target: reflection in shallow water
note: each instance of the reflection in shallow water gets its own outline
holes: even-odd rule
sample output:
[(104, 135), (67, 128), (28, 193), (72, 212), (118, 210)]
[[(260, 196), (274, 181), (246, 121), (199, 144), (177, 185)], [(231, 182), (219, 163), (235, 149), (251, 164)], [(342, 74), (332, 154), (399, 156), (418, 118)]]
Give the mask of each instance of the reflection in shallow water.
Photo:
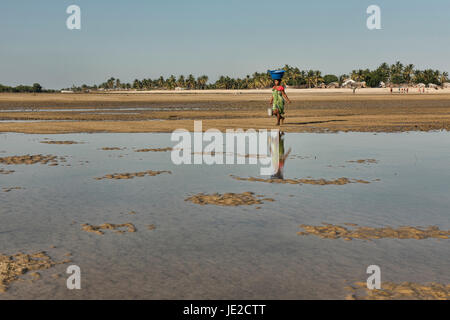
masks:
[(271, 177), (273, 179), (284, 179), (283, 173), (285, 164), (291, 152), (291, 147), (285, 154), (285, 144), (284, 135), (285, 135), (282, 131), (278, 131), (278, 136), (274, 138), (273, 136), (269, 135), (268, 140), (269, 138), (269, 148), (272, 159), (272, 163), (274, 171)]
[[(29, 165), (0, 163), (0, 172), (13, 172), (0, 175), (0, 186), (4, 188), (23, 187), (16, 192), (0, 193), (0, 254), (10, 256), (18, 252), (30, 254), (44, 250), (55, 262), (71, 251), (73, 263), (81, 267), (83, 289), (76, 292), (67, 290), (64, 264), (40, 271), (42, 278), (32, 283), (14, 281), (0, 299), (25, 298), (48, 298), (235, 299), (345, 299), (347, 285), (367, 279), (367, 266), (375, 264), (381, 266), (383, 281), (450, 284), (450, 252), (448, 240), (431, 238), (422, 240), (381, 238), (371, 241), (345, 241), (298, 236), (299, 225), (318, 226), (324, 221), (334, 225), (342, 225), (347, 222), (373, 228), (412, 226), (435, 226), (449, 231), (450, 134), (445, 133), (361, 134), (285, 134), (278, 149), (283, 156), (274, 175), (281, 171), (283, 179), (304, 179), (332, 181), (344, 177), (369, 181), (381, 180), (375, 183), (326, 184), (322, 185), (257, 183), (229, 177), (261, 177), (259, 165), (207, 165), (175, 166), (170, 159), (170, 152), (134, 152), (141, 149), (161, 149), (174, 147), (169, 134), (98, 134), (30, 135), (0, 133), (0, 149), (3, 157), (30, 155), (50, 155), (65, 158), (68, 166)], [(248, 192), (274, 199), (266, 202), (258, 209), (254, 206), (202, 206), (184, 200), (195, 194), (243, 194)], [(134, 225), (137, 232), (123, 234), (106, 231), (103, 236), (81, 230), (82, 226), (122, 225), (128, 223)], [(145, 172), (172, 171), (172, 173), (132, 179), (93, 179), (117, 172)], [(69, 145), (42, 144), (45, 138), (55, 141), (81, 141), (85, 143)], [(359, 159), (377, 159), (376, 163), (365, 164), (348, 162)], [(288, 166), (285, 160), (292, 148)]]

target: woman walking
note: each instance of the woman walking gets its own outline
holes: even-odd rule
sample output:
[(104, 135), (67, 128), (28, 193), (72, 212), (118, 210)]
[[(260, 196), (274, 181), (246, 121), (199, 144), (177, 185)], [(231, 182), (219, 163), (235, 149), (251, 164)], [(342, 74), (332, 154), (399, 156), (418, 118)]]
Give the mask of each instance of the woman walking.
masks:
[(277, 124), (275, 125), (279, 126), (281, 121), (281, 124), (283, 124), (285, 118), (283, 116), (285, 113), (284, 107), (285, 105), (285, 101), (288, 103), (292, 103), (286, 94), (284, 88), (281, 84), (281, 80), (277, 79), (275, 80), (274, 81), (274, 86), (272, 89), (272, 96), (270, 101), (270, 105), (272, 106), (273, 113), (277, 118)]

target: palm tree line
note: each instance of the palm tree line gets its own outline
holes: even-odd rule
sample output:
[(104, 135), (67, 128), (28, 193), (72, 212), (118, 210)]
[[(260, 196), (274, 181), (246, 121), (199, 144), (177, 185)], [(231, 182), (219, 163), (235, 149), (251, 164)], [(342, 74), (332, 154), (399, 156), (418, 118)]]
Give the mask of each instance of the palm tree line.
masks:
[(409, 86), (422, 83), (426, 85), (431, 84), (442, 85), (448, 81), (449, 72), (442, 72), (438, 70), (428, 69), (423, 70), (415, 69), (414, 64), (409, 64), (405, 65), (398, 61), (394, 64), (390, 65), (386, 63), (381, 64), (377, 69), (373, 70), (365, 69), (353, 70), (349, 78), (356, 81), (365, 81), (368, 87), (378, 87), (382, 81), (386, 84), (401, 85), (409, 85)]
[[(317, 70), (301, 70), (297, 67), (286, 65), (282, 68), (286, 72), (283, 81), (284, 85), (300, 88), (313, 88), (334, 83), (341, 85), (345, 80), (350, 79), (360, 82), (366, 82), (367, 87), (379, 87), (381, 83), (388, 85), (411, 85), (422, 83), (426, 85), (431, 84), (442, 85), (448, 81), (448, 72), (443, 72), (431, 69), (419, 70), (412, 64), (405, 65), (398, 61), (394, 64), (390, 65), (386, 63), (382, 63), (379, 67), (373, 70), (367, 69), (360, 69), (354, 70), (349, 74), (336, 75), (330, 74), (323, 75), (321, 71)], [(191, 74), (187, 76), (181, 75), (177, 77), (173, 75), (167, 78), (161, 77), (154, 79), (136, 79), (131, 83), (123, 83), (119, 79), (112, 77), (99, 85), (91, 86), (83, 85), (79, 87), (74, 86), (70, 89), (75, 91), (98, 90), (183, 90), (230, 89), (259, 89), (270, 88), (273, 84), (269, 71), (261, 73), (256, 72), (243, 78), (232, 78), (228, 76), (220, 76), (215, 82), (209, 83), (209, 77), (205, 75), (197, 77)]]

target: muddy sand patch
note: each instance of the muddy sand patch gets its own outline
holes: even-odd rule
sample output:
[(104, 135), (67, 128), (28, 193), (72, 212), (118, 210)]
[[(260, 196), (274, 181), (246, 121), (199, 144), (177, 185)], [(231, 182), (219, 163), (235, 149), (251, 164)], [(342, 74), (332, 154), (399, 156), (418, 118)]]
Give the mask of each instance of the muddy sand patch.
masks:
[(116, 233), (121, 234), (126, 233), (124, 232), (134, 233), (137, 231), (136, 227), (131, 223), (117, 224), (106, 223), (98, 226), (87, 224), (82, 224), (82, 230), (100, 235), (104, 235), (104, 231), (106, 230), (110, 230)]
[(264, 201), (272, 202), (276, 200), (268, 198), (260, 199), (262, 196), (255, 197), (253, 192), (245, 192), (240, 194), (232, 193), (218, 194), (220, 193), (210, 194), (211, 195), (201, 193), (190, 197), (184, 200), (191, 202), (195, 204), (204, 205), (232, 206), (249, 205), (253, 205), (264, 204), (263, 200)]
[(168, 147), (166, 148), (156, 148), (140, 149), (136, 150), (135, 152), (141, 153), (154, 152), (169, 152), (173, 150), (172, 148)]
[(10, 170), (5, 170), (0, 168), (0, 174), (1, 174), (5, 175), (14, 173), (16, 171)]
[(30, 254), (18, 253), (11, 256), (0, 254), (0, 293), (5, 292), (12, 282), (20, 280), (20, 276), (30, 272), (30, 273), (34, 280), (39, 280), (40, 274), (36, 271), (49, 269), (58, 264), (62, 264), (70, 262), (69, 260), (58, 262), (53, 261), (45, 252), (37, 252), (39, 253)]
[(45, 155), (39, 154), (37, 155), (26, 155), (18, 156), (0, 157), (0, 163), (7, 165), (20, 165), (24, 164), (26, 165), (39, 164), (37, 163), (44, 164), (49, 164), (49, 166), (57, 166), (59, 161), (66, 162), (65, 157), (60, 157), (52, 155)]
[(427, 285), (423, 285), (409, 282), (405, 282), (398, 284), (391, 282), (382, 282), (381, 289), (369, 290), (366, 283), (358, 282), (353, 286), (346, 287), (346, 289), (352, 292), (345, 298), (348, 300), (450, 300), (450, 285), (446, 285), (435, 283), (431, 283)]
[(354, 160), (346, 161), (349, 163), (366, 164), (377, 164), (379, 161), (375, 159), (362, 159), (358, 160)]
[(441, 230), (435, 226), (431, 226), (426, 228), (420, 227), (403, 226), (398, 228), (386, 227), (382, 228), (362, 227), (352, 224), (346, 224), (347, 227), (323, 223), (323, 226), (300, 225), (300, 228), (304, 229), (303, 233), (298, 231), (298, 235), (303, 236), (313, 235), (325, 239), (338, 239), (342, 238), (347, 241), (351, 241), (355, 239), (366, 240), (372, 240), (385, 238), (398, 239), (414, 239), (421, 240), (430, 238), (439, 239), (450, 239), (450, 231)]
[(78, 144), (82, 144), (82, 142), (70, 141), (41, 141), (40, 143), (48, 144), (59, 145), (69, 145)]
[[(213, 151), (211, 152), (191, 152), (192, 155), (199, 155), (213, 157), (220, 156), (224, 157), (225, 156), (237, 157), (249, 159), (265, 159), (269, 157), (267, 155), (257, 154), (242, 154), (231, 152), (219, 152)], [(172, 150), (176, 150), (178, 149), (174, 149)]]
[(126, 149), (127, 148), (113, 147), (104, 147), (99, 150), (106, 151), (121, 151)]
[(2, 190), (4, 192), (10, 192), (14, 190), (22, 190), (25, 188), (19, 187), (3, 187)]
[(169, 174), (173, 173), (170, 171), (156, 171), (148, 170), (148, 171), (132, 173), (122, 173), (108, 174), (102, 177), (93, 178), (97, 180), (112, 179), (117, 180), (128, 179), (132, 179), (136, 177), (155, 176), (166, 173)]
[(350, 179), (345, 177), (332, 180), (320, 179), (270, 179), (256, 178), (252, 177), (246, 178), (239, 177), (232, 175), (230, 175), (233, 179), (241, 181), (259, 182), (279, 184), (288, 184), (301, 185), (305, 184), (314, 185), (343, 185), (357, 183), (366, 184), (370, 184), (371, 182), (363, 180), (357, 179)]

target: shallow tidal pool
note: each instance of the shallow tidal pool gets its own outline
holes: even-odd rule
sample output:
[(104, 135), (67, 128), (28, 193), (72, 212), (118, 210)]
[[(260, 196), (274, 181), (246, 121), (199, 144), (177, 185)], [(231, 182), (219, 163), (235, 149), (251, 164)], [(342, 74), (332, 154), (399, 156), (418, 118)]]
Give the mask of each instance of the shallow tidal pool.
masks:
[[(259, 165), (174, 165), (166, 148), (175, 147), (168, 134), (121, 134), (111, 133), (50, 135), (0, 134), (0, 158), (29, 155), (55, 155), (47, 163), (11, 164), (0, 161), (0, 254), (7, 255), (44, 251), (56, 261), (71, 260), (40, 271), (40, 280), (30, 280), (27, 274), (10, 283), (0, 299), (343, 299), (347, 296), (346, 286), (367, 280), (367, 266), (378, 265), (381, 269), (382, 281), (450, 284), (450, 248), (448, 239), (407, 239), (385, 238), (369, 241), (358, 239), (350, 241), (298, 235), (299, 225), (348, 224), (371, 227), (435, 226), (446, 231), (450, 229), (450, 132), (394, 133), (288, 134), (283, 136), (284, 151), (291, 149), (284, 164), (284, 179), (334, 180), (342, 178), (369, 183), (324, 184), (263, 183)], [(255, 200), (249, 205), (203, 205), (184, 200), (199, 194), (249, 193), (253, 193)], [(82, 290), (68, 290), (66, 269), (71, 264), (81, 268)], [(104, 234), (85, 231), (82, 225), (97, 226), (107, 224), (133, 224), (135, 232), (102, 229)], [(114, 179), (118, 173), (132, 173), (131, 178)], [(136, 152), (148, 148), (162, 148), (163, 152)], [(78, 143), (66, 144), (41, 143), (45, 141), (70, 141)], [(239, 180), (232, 177), (257, 178)], [(254, 202), (263, 198), (271, 201)]]

